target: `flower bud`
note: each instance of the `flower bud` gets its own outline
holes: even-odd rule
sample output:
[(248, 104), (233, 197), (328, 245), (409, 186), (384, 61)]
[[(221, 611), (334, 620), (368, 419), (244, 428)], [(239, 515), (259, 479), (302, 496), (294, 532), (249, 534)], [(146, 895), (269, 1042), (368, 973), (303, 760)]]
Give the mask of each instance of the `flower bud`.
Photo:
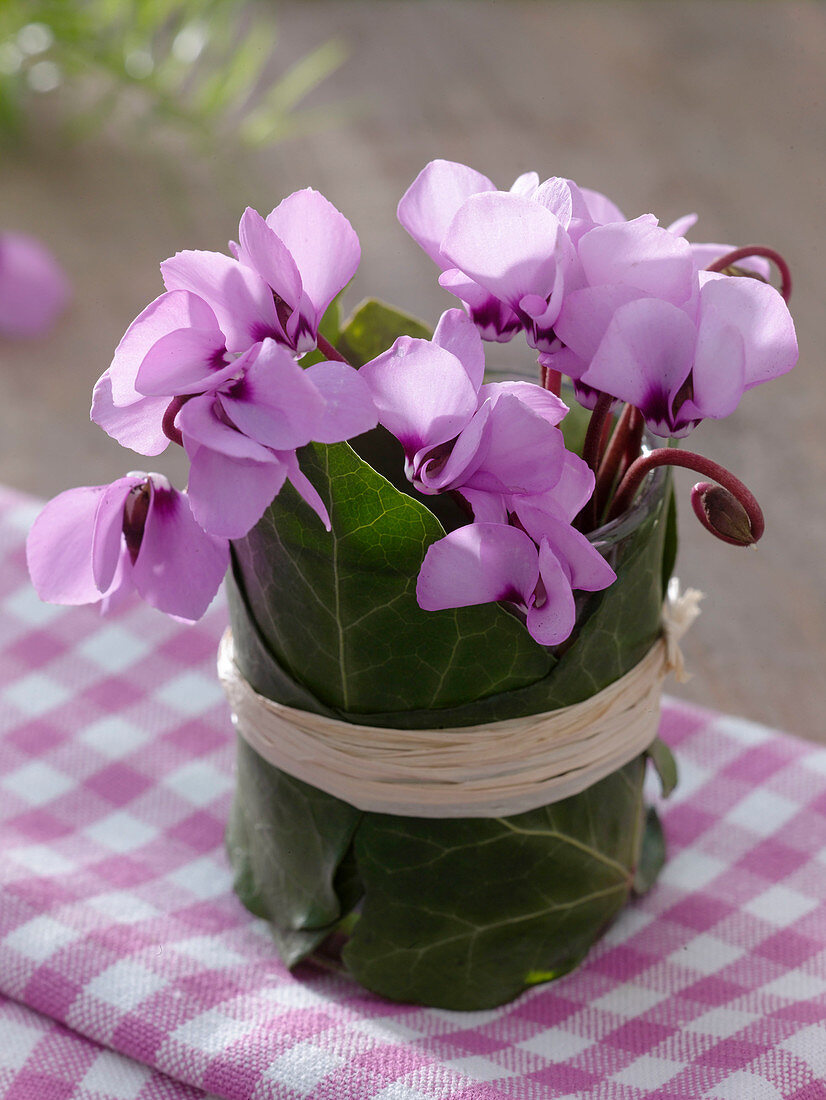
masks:
[(695, 485), (691, 494), (691, 503), (698, 518), (705, 527), (724, 542), (739, 546), (753, 546), (757, 543), (747, 511), (729, 490), (709, 482), (702, 482)]

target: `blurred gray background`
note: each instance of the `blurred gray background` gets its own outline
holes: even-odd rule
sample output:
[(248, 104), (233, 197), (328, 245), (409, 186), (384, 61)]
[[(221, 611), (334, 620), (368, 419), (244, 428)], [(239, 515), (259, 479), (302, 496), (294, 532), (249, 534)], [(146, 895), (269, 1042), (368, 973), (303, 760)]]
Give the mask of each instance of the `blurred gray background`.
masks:
[[(0, 482), (44, 497), (76, 484), (100, 484), (147, 462), (183, 483), (183, 466), (168, 458), (134, 460), (87, 420), (90, 392), (129, 321), (162, 289), (157, 263), (179, 248), (225, 248), (247, 203), (266, 214), (287, 192), (310, 185), (322, 191), (350, 218), (362, 241), (363, 260), (346, 304), (374, 294), (432, 321), (454, 301), (437, 287), (435, 268), (395, 223), (395, 203), (423, 165), (437, 156), (469, 163), (505, 187), (523, 170), (567, 176), (610, 195), (630, 217), (652, 210), (665, 224), (689, 210), (701, 215), (691, 239), (770, 244), (788, 256), (795, 279), (793, 303), (802, 358), (792, 375), (747, 394), (738, 412), (723, 424), (706, 423), (694, 433), (690, 445), (733, 469), (754, 490), (767, 514), (767, 533), (754, 553), (727, 547), (700, 530), (687, 505), (692, 476), (679, 477), (681, 522), (680, 578), (706, 592), (702, 616), (683, 646), (695, 679), (672, 694), (826, 742), (826, 508), (826, 385), (822, 360), (826, 337), (824, 233), (826, 222), (826, 6), (813, 2), (638, 0), (558, 3), (533, 0), (297, 0), (254, 9), (275, 28), (259, 42), (274, 76), (333, 38), (343, 48), (345, 61), (301, 102), (312, 123), (283, 140), (244, 150), (228, 131), (197, 145), (159, 120), (141, 128), (118, 114), (84, 141), (68, 141), (62, 117), (76, 92), (69, 81), (41, 95), (28, 107), (25, 140), (2, 151), (0, 228), (31, 232), (49, 244), (71, 275), (73, 306), (48, 339), (0, 343)], [(519, 341), (493, 350), (492, 361), (530, 369), (531, 355)]]

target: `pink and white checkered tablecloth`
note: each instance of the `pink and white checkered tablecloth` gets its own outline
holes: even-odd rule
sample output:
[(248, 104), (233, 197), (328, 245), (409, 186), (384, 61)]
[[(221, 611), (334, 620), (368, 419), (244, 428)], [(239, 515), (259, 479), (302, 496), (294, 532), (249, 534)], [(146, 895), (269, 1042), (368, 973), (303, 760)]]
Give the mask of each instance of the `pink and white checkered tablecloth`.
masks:
[(15, 1100), (160, 1100), (208, 1095), (234, 1100), (530, 1100), (592, 1098), (599, 1100), (826, 1100), (826, 752), (752, 724), (668, 702), (662, 732), (679, 755), (682, 785), (664, 809), (671, 858), (655, 891), (628, 909), (580, 970), (496, 1010), (464, 1014), (388, 1003), (336, 975), (305, 965), (291, 975), (280, 965), (263, 923), (248, 914), (232, 895), (221, 839), (232, 785), (234, 738), (213, 670), (224, 614), (219, 606), (195, 627), (183, 627), (140, 605), (107, 620), (90, 608), (64, 609), (41, 604), (27, 582), (22, 541), (37, 508), (27, 499), (2, 490), (0, 504), (0, 1095)]

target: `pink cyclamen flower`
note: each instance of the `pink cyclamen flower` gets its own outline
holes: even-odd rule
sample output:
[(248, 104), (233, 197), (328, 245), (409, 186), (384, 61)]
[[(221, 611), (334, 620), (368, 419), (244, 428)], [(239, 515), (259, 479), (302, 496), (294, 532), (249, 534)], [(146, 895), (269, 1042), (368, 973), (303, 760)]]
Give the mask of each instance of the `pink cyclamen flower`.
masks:
[(779, 292), (759, 280), (698, 272), (689, 242), (658, 226), (649, 214), (633, 222), (596, 228), (582, 238), (578, 250), (587, 285), (567, 296), (554, 328), (559, 341), (553, 352), (540, 358), (545, 365), (573, 378), (579, 387), (606, 393), (639, 408), (652, 432), (663, 437), (685, 436), (703, 418), (721, 418), (733, 412), (746, 390), (791, 370), (798, 357), (793, 321)]
[(516, 382), (483, 385), (484, 358), (480, 335), (466, 313), (451, 309), (442, 316), (432, 341), (401, 337), (391, 349), (360, 369), (371, 389), (381, 422), (403, 443), (407, 478), (423, 493), (457, 492), (470, 504), (476, 522), (452, 532), (429, 548), (416, 589), (421, 607), (434, 610), (500, 600), (515, 602), (526, 612), (528, 629), (541, 644), (558, 644), (572, 631), (575, 615), (573, 589), (598, 590), (613, 582), (614, 573), (586, 538), (571, 527), (571, 521), (593, 492), (594, 476), (582, 460), (566, 450), (558, 425), (568, 410), (559, 398), (534, 384)]
[(285, 198), (265, 219), (249, 207), (240, 220), (239, 243), (229, 246), (241, 263), (256, 272), (277, 296), (286, 342), (301, 355), (316, 346), (320, 321), (331, 302), (353, 277), (360, 260), (360, 247), (357, 236), (348, 220), (325, 197), (308, 187)]
[[(165, 449), (176, 430), (192, 462), (189, 491), (193, 512), (204, 529), (223, 537), (242, 537), (255, 523), (288, 478), (328, 527), (330, 522), (320, 498), (300, 471), (294, 451), (312, 440), (332, 443), (361, 433), (376, 425), (376, 416), (367, 386), (354, 369), (343, 363), (320, 363), (302, 370), (292, 351), (267, 334), (238, 354), (231, 351), (256, 335), (254, 297), (246, 291), (258, 289), (259, 277), (233, 260), (224, 257), (237, 279), (231, 281), (235, 306), (210, 304), (188, 289), (168, 291), (148, 306), (132, 324), (117, 348), (112, 364), (96, 384), (91, 417), (120, 443), (143, 454), (154, 455)], [(214, 273), (218, 266), (209, 258), (206, 270)], [(268, 287), (258, 303), (273, 299)]]
[(330, 530), (330, 520), (321, 498), (299, 467), (295, 450), (311, 441), (331, 443), (351, 438), (377, 425), (377, 416), (367, 384), (353, 368), (338, 362), (321, 362), (303, 370), (286, 349), (268, 339), (237, 361), (238, 373), (211, 392), (193, 398), (184, 403), (174, 419), (191, 462), (189, 490), (194, 515), (207, 531), (230, 538), (241, 538), (257, 521), (287, 479)]
[(104, 612), (134, 591), (155, 608), (190, 622), (202, 617), (218, 590), (229, 561), (228, 543), (203, 531), (193, 517), (187, 496), (173, 489), (161, 474), (132, 473), (108, 485), (70, 489), (50, 501), (36, 520), (27, 539), (27, 557), (32, 583), (44, 601), (73, 605), (101, 602)]
[[(417, 580), (417, 600), (423, 609), (432, 611), (499, 601), (514, 603), (526, 614), (526, 627), (533, 638), (542, 645), (559, 645), (568, 638), (575, 624), (576, 608), (573, 589), (601, 590), (616, 580), (614, 572), (592, 546), (585, 553), (570, 540), (567, 546), (564, 533), (556, 542), (544, 536), (537, 542), (518, 526), (492, 522), (474, 522), (451, 532), (428, 548)], [(568, 527), (570, 534), (586, 542), (581, 534)]]
[(48, 332), (64, 309), (69, 299), (69, 285), (66, 275), (51, 252), (37, 239), (20, 233), (0, 232), (0, 334), (11, 337), (35, 337)]
[(551, 330), (565, 288), (576, 283), (574, 242), (592, 226), (624, 218), (616, 206), (602, 194), (579, 188), (572, 181), (554, 177), (541, 183), (536, 172), (525, 173), (515, 181), (509, 192), (498, 191), (491, 180), (465, 165), (436, 159), (425, 167), (399, 202), (398, 217), (404, 228), (442, 269), (441, 285), (460, 298), (485, 339), (503, 342), (524, 329), (531, 345), (546, 351), (552, 338)]
[(368, 384), (381, 423), (399, 439), (405, 449), (405, 475), (421, 492), (432, 494), (452, 490), (500, 493), (532, 493), (552, 487), (561, 476), (565, 443), (557, 426), (568, 410), (560, 398), (526, 382), (483, 384), (484, 354), (480, 336), (470, 317), (456, 308), (443, 313), (432, 341), (402, 337), (386, 352), (361, 368), (359, 374)]
[(525, 613), (527, 629), (539, 644), (558, 645), (569, 636), (577, 618), (574, 591), (599, 591), (613, 584), (616, 575), (591, 542), (570, 524), (593, 493), (595, 475), (579, 457), (566, 450), (561, 475), (553, 487), (541, 493), (496, 495), (462, 488), (461, 492), (473, 509), (475, 522), (451, 532), (428, 549), (417, 582), (417, 598), (424, 610), (435, 610), (502, 600), (514, 603)]
[(432, 611), (498, 601), (513, 602), (526, 613), (526, 625), (532, 637), (542, 645), (558, 645), (570, 635), (575, 619), (573, 597), (558, 562), (544, 541), (538, 548), (524, 532), (513, 526), (490, 523), (473, 523), (454, 531), (428, 548), (417, 582), (417, 600), (422, 609)]

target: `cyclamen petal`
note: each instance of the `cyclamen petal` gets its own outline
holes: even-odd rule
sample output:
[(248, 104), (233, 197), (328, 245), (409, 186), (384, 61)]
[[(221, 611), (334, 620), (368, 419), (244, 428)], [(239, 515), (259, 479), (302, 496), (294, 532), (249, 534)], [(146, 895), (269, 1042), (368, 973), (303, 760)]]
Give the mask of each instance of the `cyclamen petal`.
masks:
[(400, 200), (397, 210), (398, 220), (408, 233), (439, 266), (444, 266), (440, 249), (446, 231), (455, 214), (466, 199), (477, 193), (497, 190), (489, 178), (463, 164), (442, 160), (434, 160), (425, 166)]
[(581, 377), (582, 382), (630, 403), (640, 409), (653, 433), (666, 436), (685, 427), (673, 421), (673, 399), (691, 371), (697, 330), (689, 317), (679, 308), (659, 299), (643, 298), (620, 307), (614, 315), (596, 354)]
[(291, 308), (297, 306), (302, 292), (302, 281), (295, 262), (288, 248), (257, 211), (248, 207), (242, 216), (239, 228), (240, 249), (237, 257), (249, 267), (256, 271)]
[(724, 311), (719, 309), (712, 303), (706, 303), (697, 335), (691, 378), (690, 394), (677, 411), (680, 420), (697, 420), (705, 418), (724, 418), (735, 411), (746, 388), (746, 352), (743, 336)]
[(448, 268), (439, 278), (439, 282), (442, 287), (465, 303), (469, 316), (484, 340), (504, 343), (510, 341), (516, 333), (522, 330), (524, 324), (509, 306), (480, 286), (456, 268)]
[(560, 644), (569, 637), (575, 624), (576, 610), (569, 579), (564, 568), (551, 549), (547, 541), (542, 539), (538, 553), (540, 580), (536, 596), (532, 599), (527, 612), (526, 625), (530, 634), (539, 644), (551, 646)]
[(516, 178), (509, 189), (510, 192), (531, 197), (540, 185), (540, 179), (537, 171), (528, 171)]
[(558, 219), (545, 207), (521, 196), (507, 193), (494, 192), (472, 196), (459, 208), (442, 241), (442, 252), (449, 262), (515, 310), (526, 294), (538, 294), (547, 299), (553, 291), (557, 273), (556, 250), (560, 227)]
[(149, 352), (162, 338), (175, 331), (193, 330), (214, 335), (223, 347), (223, 337), (213, 310), (201, 297), (186, 290), (178, 290), (162, 294), (147, 306), (132, 322), (118, 345), (107, 373), (111, 379), (112, 399), (117, 406), (127, 406), (139, 400), (143, 394), (136, 389), (135, 381), (142, 364)]
[(48, 602), (70, 605), (80, 605), (94, 602), (102, 598), (92, 570), (92, 542), (97, 508), (106, 486), (72, 488), (60, 494), (47, 504), (34, 522), (27, 539), (26, 548), (28, 569), (34, 586), (41, 599)]
[(613, 201), (600, 192), (584, 187), (578, 187), (574, 186), (584, 201), (587, 210), (587, 214), (595, 225), (601, 225), (626, 221), (625, 215)]
[(491, 400), (495, 403), (502, 396), (509, 395), (518, 399), (521, 404), (543, 419), (551, 426), (557, 426), (569, 412), (569, 407), (556, 395), (533, 383), (522, 381), (489, 383), (481, 386), (479, 390), (479, 402)]
[(391, 349), (362, 367), (358, 373), (368, 384), (381, 423), (391, 431), (402, 443), (409, 458), (424, 447), (432, 447), (452, 439), (467, 424), (477, 407), (476, 390), (461, 362), (449, 352), (425, 340), (403, 336), (396, 340)]
[(332, 300), (347, 284), (355, 273), (360, 261), (360, 247), (357, 235), (347, 218), (320, 193), (310, 187), (290, 194), (268, 215), (266, 222), (287, 248), (300, 275), (302, 288), (314, 308), (315, 315), (312, 319), (315, 332), (322, 316)]
[(217, 327), (212, 332), (192, 328), (173, 331), (160, 338), (148, 351), (137, 373), (134, 387), (139, 393), (149, 396), (170, 396), (204, 392), (218, 388), (238, 370), (235, 362), (226, 363), (224, 336)]
[(378, 415), (367, 383), (360, 372), (343, 363), (332, 361), (323, 361), (310, 366), (304, 372), (323, 397), (325, 404), (324, 410), (316, 420), (312, 435), (313, 440), (324, 443), (332, 443), (351, 439), (375, 427), (378, 422)]
[(551, 177), (538, 186), (529, 197), (544, 206), (554, 214), (563, 227), (567, 228), (570, 223), (573, 212), (573, 198), (570, 185), (567, 180), (557, 177)]
[(325, 505), (319, 493), (300, 469), (294, 452), (279, 453), (277, 457), (284, 462), (287, 472), (287, 477), (301, 497), (318, 516), (327, 530), (331, 531), (331, 521)]
[(188, 486), (188, 495), (194, 516), (200, 526), (210, 534), (228, 539), (241, 538), (257, 523), (286, 480), (288, 471), (286, 464), (271, 452), (267, 452), (267, 461), (260, 461), (239, 457), (190, 443), (186, 448), (191, 462)]
[(461, 309), (451, 309), (445, 311), (440, 318), (433, 335), (432, 342), (455, 356), (463, 366), (474, 388), (478, 391), (483, 381), (485, 366), (485, 355), (481, 337), (473, 321)]
[(287, 349), (267, 339), (248, 355), (243, 376), (220, 396), (220, 405), (232, 423), (242, 435), (259, 444), (281, 450), (293, 449), (304, 445), (316, 436), (316, 428), (325, 412), (325, 401), (312, 379), (299, 365)]
[[(555, 325), (556, 336), (565, 344), (565, 349), (577, 356), (586, 366), (595, 355), (616, 311), (622, 306), (648, 296), (634, 287), (621, 284), (588, 286), (574, 291), (566, 297)], [(562, 372), (574, 378), (580, 377), (569, 369)]]
[[(493, 404), (487, 402), (478, 409), (460, 432), (446, 454), (444, 448), (434, 450), (428, 444), (414, 455), (406, 470), (407, 476), (421, 492), (432, 495), (467, 485), (482, 462), (488, 450), (489, 422)], [(478, 486), (484, 492), (485, 486)]]
[(538, 551), (529, 537), (515, 527), (492, 523), (474, 523), (453, 531), (429, 547), (424, 559), (417, 582), (417, 601), (424, 610), (439, 610), (505, 600), (525, 605), (531, 600), (539, 577)]
[(793, 368), (798, 358), (798, 348), (793, 320), (786, 304), (779, 292), (771, 286), (754, 279), (703, 273), (700, 278), (700, 320), (697, 343), (703, 342), (712, 308), (743, 336), (745, 354), (745, 389), (783, 375)]
[(230, 423), (223, 409), (221, 397), (209, 394), (194, 398), (186, 403), (177, 415), (175, 423), (182, 434), (184, 447), (191, 459), (196, 448), (203, 446), (234, 459), (267, 463), (273, 460), (270, 449), (240, 432)]
[(558, 512), (536, 506), (530, 497), (523, 500), (513, 499), (514, 511), (527, 532), (540, 546), (545, 542), (563, 568), (569, 587), (576, 590), (599, 591), (611, 585), (616, 578), (615, 572), (585, 535), (575, 529)]
[(118, 568), (123, 549), (124, 514), (125, 504), (133, 489), (140, 485), (145, 478), (134, 475), (124, 477), (105, 487), (99, 499), (94, 521), (94, 530), (92, 540), (92, 568), (95, 582), (99, 592), (105, 592), (113, 586), (113, 581)]
[(493, 401), (480, 462), (469, 476), (465, 476), (463, 483), (470, 488), (491, 492), (518, 493), (542, 492), (552, 487), (560, 477), (564, 448), (562, 433), (525, 405), (515, 395), (505, 393)]
[(154, 456), (163, 452), (170, 443), (162, 428), (163, 417), (169, 404), (169, 397), (140, 397), (125, 407), (116, 406), (112, 397), (112, 381), (108, 369), (95, 384), (90, 415), (92, 420), (123, 446), (145, 456)]
[(215, 596), (229, 563), (227, 542), (206, 533), (196, 522), (186, 496), (160, 484), (151, 483), (151, 492), (142, 541), (132, 568), (131, 577), (137, 591), (146, 602), (160, 610), (184, 620), (194, 621), (202, 617)]
[(200, 297), (210, 306), (225, 337), (227, 350), (234, 353), (242, 353), (255, 343), (269, 336), (283, 341), (285, 337), (276, 310), (270, 287), (258, 274), (235, 259), (216, 252), (190, 250), (179, 252), (160, 265), (164, 283), (168, 290), (188, 290)]
[(696, 278), (690, 247), (687, 241), (658, 226), (652, 215), (645, 215), (630, 222), (613, 223), (595, 228), (583, 236), (578, 245), (578, 254), (589, 285), (620, 284), (631, 287), (676, 305), (686, 304), (695, 292)]

